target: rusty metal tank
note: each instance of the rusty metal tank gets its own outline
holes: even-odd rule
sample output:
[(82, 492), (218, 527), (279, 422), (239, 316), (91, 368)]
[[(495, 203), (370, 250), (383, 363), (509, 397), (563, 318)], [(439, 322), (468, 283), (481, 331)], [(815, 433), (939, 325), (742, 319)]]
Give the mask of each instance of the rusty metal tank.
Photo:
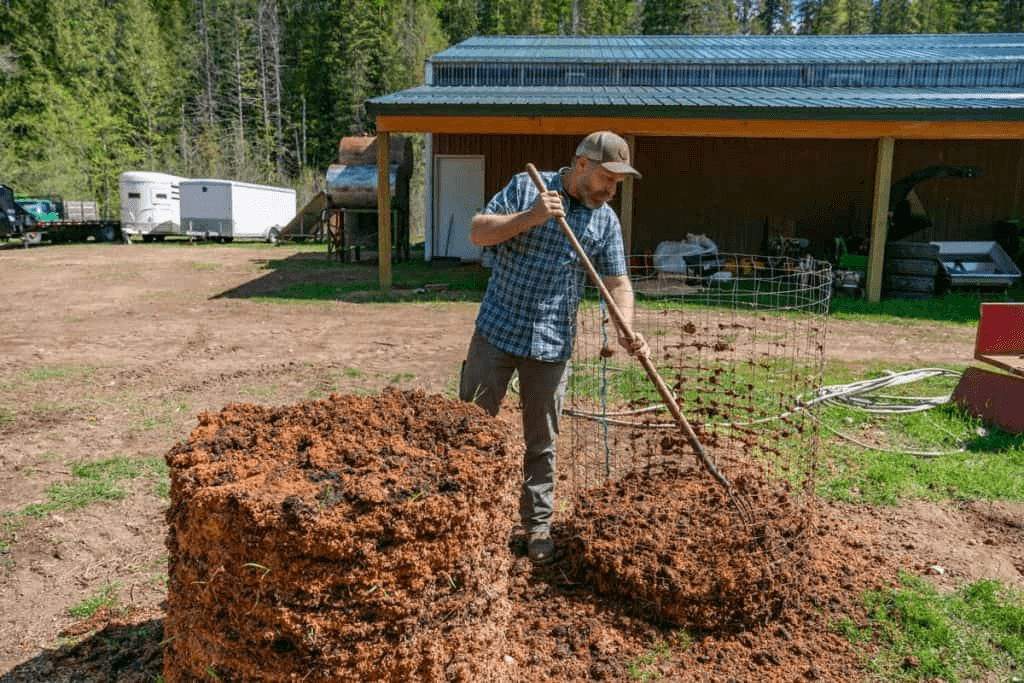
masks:
[[(339, 144), (338, 163), (329, 165), (326, 174), (326, 190), (333, 208), (375, 208), (377, 204), (377, 136), (343, 137)], [(412, 141), (402, 136), (391, 136), (388, 157), (392, 204), (401, 208), (408, 206), (409, 184), (413, 162)]]

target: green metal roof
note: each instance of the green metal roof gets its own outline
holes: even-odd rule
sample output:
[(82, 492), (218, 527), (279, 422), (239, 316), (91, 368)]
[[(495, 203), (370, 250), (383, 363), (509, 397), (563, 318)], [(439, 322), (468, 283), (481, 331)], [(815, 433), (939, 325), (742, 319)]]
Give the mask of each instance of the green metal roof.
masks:
[(1024, 34), (958, 34), (952, 35), (770, 36), (508, 36), (471, 38), (428, 59), (426, 85), (371, 99), (366, 106), (371, 115), (524, 115), (666, 117), (685, 118), (719, 116), (806, 118), (889, 118), (923, 120), (1024, 120)]
[(1024, 39), (1018, 34), (903, 34), (899, 35), (773, 36), (718, 35), (714, 36), (501, 36), (472, 37), (431, 57), (434, 64), (503, 61), (594, 63), (599, 62), (635, 63), (642, 62), (737, 63), (777, 62), (794, 64), (844, 62), (895, 63), (925, 62), (1020, 61), (1024, 58)]

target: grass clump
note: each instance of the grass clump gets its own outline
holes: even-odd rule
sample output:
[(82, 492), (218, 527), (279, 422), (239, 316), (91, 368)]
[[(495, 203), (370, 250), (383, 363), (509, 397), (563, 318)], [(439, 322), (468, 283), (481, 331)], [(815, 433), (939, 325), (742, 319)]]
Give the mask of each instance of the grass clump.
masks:
[(897, 588), (866, 593), (863, 601), (870, 621), (860, 628), (848, 620), (833, 627), (858, 647), (870, 642), (879, 648), (868, 664), (869, 669), (889, 680), (939, 680), (954, 683), (991, 673), (1007, 673), (1024, 659), (1024, 593), (1002, 586), (997, 581), (983, 580), (969, 584), (950, 594), (941, 593), (923, 579), (904, 572)]
[(118, 582), (112, 582), (104, 585), (99, 592), (67, 609), (72, 616), (79, 619), (88, 619), (99, 609), (104, 606), (109, 607), (114, 607), (118, 601), (118, 592), (121, 586)]
[(46, 490), (48, 502), (31, 504), (21, 510), (22, 514), (29, 517), (43, 517), (58, 510), (75, 510), (83, 508), (93, 502), (103, 500), (116, 500), (124, 498), (125, 493), (119, 482), (143, 477), (156, 477), (166, 480), (167, 470), (165, 463), (160, 458), (131, 459), (121, 456), (93, 463), (77, 463), (71, 465), (73, 480), (54, 484)]
[(646, 681), (659, 680), (663, 678), (662, 672), (658, 670), (657, 665), (671, 656), (671, 647), (665, 641), (658, 641), (646, 652), (627, 662), (626, 666), (628, 679), (632, 681)]

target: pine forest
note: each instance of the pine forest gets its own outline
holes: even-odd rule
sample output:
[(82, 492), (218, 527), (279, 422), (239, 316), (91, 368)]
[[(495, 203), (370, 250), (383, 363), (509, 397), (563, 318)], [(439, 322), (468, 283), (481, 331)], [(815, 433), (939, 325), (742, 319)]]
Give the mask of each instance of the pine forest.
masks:
[(567, 0), (139, 0), (0, 0), (0, 182), (22, 193), (97, 200), (106, 215), (117, 215), (119, 173), (126, 170), (159, 171), (187, 177), (222, 178), (297, 188), (300, 202), (311, 195), (328, 165), (334, 162), (341, 137), (374, 132), (364, 106), (367, 99), (422, 83), (425, 58), (472, 35), (543, 34), (589, 35), (692, 34), (827, 34), (1020, 32), (1024, 23), (1024, 0)]

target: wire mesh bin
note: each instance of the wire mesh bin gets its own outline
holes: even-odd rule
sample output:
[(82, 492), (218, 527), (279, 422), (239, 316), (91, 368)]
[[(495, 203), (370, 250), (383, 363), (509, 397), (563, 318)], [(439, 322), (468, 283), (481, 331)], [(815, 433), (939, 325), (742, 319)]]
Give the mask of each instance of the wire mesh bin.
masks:
[[(833, 269), (824, 262), (716, 253), (668, 273), (642, 258), (631, 259), (631, 279), (636, 295), (633, 328), (647, 339), (654, 365), (705, 448), (708, 458), (734, 489), (724, 494), (699, 463), (645, 370), (617, 344), (617, 334), (595, 289), (587, 291), (577, 319), (577, 339), (559, 449), (560, 497), (573, 501), (573, 533), (580, 544), (579, 557), (610, 585), (628, 585), (634, 595), (646, 595), (660, 618), (709, 627), (722, 620), (755, 619), (773, 613), (800, 591), (799, 563), (806, 561), (818, 448), (818, 432), (810, 400), (821, 383)], [(621, 556), (623, 538), (632, 544), (633, 581), (623, 576), (621, 561), (602, 556), (602, 543), (616, 541)], [(729, 503), (734, 494), (744, 502), (742, 508)], [(741, 599), (723, 602), (723, 590)]]

